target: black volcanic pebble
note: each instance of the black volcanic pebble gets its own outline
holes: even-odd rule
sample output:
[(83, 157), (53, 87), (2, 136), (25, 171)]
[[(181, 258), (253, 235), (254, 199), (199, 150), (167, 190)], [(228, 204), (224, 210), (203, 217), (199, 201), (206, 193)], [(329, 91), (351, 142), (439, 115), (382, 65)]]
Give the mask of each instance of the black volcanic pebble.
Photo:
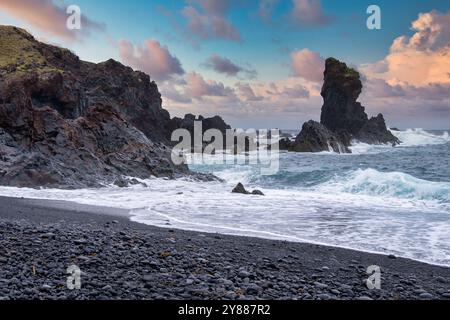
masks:
[[(315, 245), (230, 236), (219, 236), (185, 231), (160, 229), (132, 223), (120, 218), (115, 228), (102, 228), (109, 217), (87, 223), (82, 221), (48, 222), (38, 222), (0, 217), (0, 300), (9, 299), (237, 299), (357, 299), (361, 300), (378, 299), (450, 299), (449, 269), (413, 262), (399, 258), (395, 259), (336, 248), (329, 248)], [(372, 265), (375, 257), (383, 267), (381, 290), (369, 290), (365, 284), (365, 266)], [(74, 264), (81, 269), (81, 290), (67, 290), (67, 267)]]

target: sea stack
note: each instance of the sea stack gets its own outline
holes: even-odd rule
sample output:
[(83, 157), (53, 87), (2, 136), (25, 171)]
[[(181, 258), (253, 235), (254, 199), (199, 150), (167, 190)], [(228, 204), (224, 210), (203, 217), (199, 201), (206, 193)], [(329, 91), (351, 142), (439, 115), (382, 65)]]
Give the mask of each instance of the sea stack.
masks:
[(355, 70), (348, 67), (345, 63), (333, 58), (328, 58), (325, 63), (324, 82), (321, 92), (324, 102), (321, 112), (321, 118), (320, 123), (312, 120), (308, 121), (303, 125), (302, 130), (293, 142), (283, 140), (280, 144), (285, 150), (300, 152), (309, 152), (332, 151), (339, 153), (347, 153), (351, 152), (349, 147), (352, 141), (357, 141), (372, 144), (397, 144), (401, 142), (387, 129), (383, 115), (379, 114), (375, 117), (369, 119), (364, 108), (357, 100), (363, 88), (360, 78), (360, 74)]
[(379, 114), (375, 117), (369, 119), (364, 108), (357, 100), (363, 88), (360, 78), (360, 74), (355, 70), (349, 67), (344, 63), (332, 58), (328, 58), (325, 63), (324, 82), (321, 92), (324, 101), (321, 114), (321, 124), (338, 135), (347, 146), (353, 140), (371, 144), (399, 144), (398, 139), (387, 129), (383, 115)]

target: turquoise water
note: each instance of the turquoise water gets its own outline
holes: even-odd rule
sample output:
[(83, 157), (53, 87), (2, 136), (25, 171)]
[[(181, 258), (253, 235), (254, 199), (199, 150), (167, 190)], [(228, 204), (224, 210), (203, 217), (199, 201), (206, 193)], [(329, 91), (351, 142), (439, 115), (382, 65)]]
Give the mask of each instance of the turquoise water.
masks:
[(355, 144), (352, 155), (340, 155), (330, 152), (325, 152), (317, 154), (284, 152), (280, 153), (280, 169), (275, 175), (260, 175), (260, 166), (240, 165), (191, 165), (192, 170), (203, 172), (212, 172), (228, 180), (230, 175), (241, 176), (244, 183), (256, 187), (282, 189), (319, 190), (324, 187), (329, 190), (334, 186), (339, 192), (345, 192), (353, 194), (363, 194), (377, 196), (389, 196), (401, 198), (424, 200), (435, 200), (441, 203), (450, 203), (450, 139), (447, 131), (425, 131), (416, 129), (405, 132), (397, 132), (398, 137), (406, 142), (397, 147), (385, 146), (372, 146), (361, 144)]

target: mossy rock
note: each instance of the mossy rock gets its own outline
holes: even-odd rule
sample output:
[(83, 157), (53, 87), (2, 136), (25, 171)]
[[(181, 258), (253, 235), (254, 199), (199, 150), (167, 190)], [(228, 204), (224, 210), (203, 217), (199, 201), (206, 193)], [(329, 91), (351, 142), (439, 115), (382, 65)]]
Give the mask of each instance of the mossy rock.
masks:
[(0, 74), (8, 74), (25, 73), (31, 69), (39, 73), (43, 72), (58, 71), (58, 69), (48, 63), (45, 57), (39, 48), (39, 43), (28, 32), (23, 29), (11, 26), (0, 26)]

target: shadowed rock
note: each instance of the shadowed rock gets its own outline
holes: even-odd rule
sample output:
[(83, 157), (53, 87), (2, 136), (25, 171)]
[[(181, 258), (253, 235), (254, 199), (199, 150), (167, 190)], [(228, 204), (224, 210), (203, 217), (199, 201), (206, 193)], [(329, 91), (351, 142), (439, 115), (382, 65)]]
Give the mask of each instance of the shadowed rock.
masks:
[(280, 149), (299, 152), (309, 152), (332, 151), (339, 153), (350, 153), (349, 145), (354, 140), (370, 144), (397, 144), (401, 142), (387, 129), (383, 115), (381, 114), (369, 119), (364, 108), (357, 100), (362, 90), (362, 86), (359, 73), (345, 64), (333, 58), (328, 58), (325, 63), (324, 82), (321, 92), (324, 102), (321, 113), (321, 122), (309, 121), (304, 124), (300, 133), (293, 142), (286, 139), (280, 140)]
[(293, 142), (288, 142), (287, 150), (298, 152), (310, 152), (333, 151), (337, 153), (345, 153), (350, 152), (348, 149), (336, 135), (325, 127), (316, 121), (310, 120), (304, 124), (300, 133)]
[(324, 82), (321, 92), (324, 101), (321, 114), (321, 124), (336, 134), (346, 146), (352, 139), (371, 144), (398, 144), (399, 140), (387, 129), (383, 115), (379, 115), (369, 120), (364, 107), (357, 100), (362, 90), (362, 85), (359, 73), (345, 64), (333, 58), (328, 58), (325, 65)]
[(233, 188), (232, 193), (237, 193), (249, 195), (249, 194), (253, 195), (257, 195), (264, 196), (263, 192), (262, 192), (259, 190), (254, 190), (251, 192), (247, 191), (243, 185), (242, 183), (238, 183), (234, 189)]
[(233, 188), (232, 193), (249, 194), (249, 193), (245, 188), (242, 183), (238, 183), (234, 189)]
[(262, 191), (258, 190), (253, 190), (251, 194), (253, 195), (257, 195), (264, 196), (264, 193)]
[(190, 173), (185, 165), (176, 166), (171, 162), (170, 151), (164, 144), (168, 143), (168, 125), (170, 120), (168, 112), (162, 108), (160, 95), (156, 84), (144, 73), (135, 71), (113, 60), (97, 64), (82, 61), (68, 50), (38, 42), (24, 30), (14, 27), (0, 26), (0, 184), (13, 186), (74, 188), (81, 187), (95, 187), (111, 183), (123, 176), (132, 176), (144, 179), (153, 176), (174, 177)]

